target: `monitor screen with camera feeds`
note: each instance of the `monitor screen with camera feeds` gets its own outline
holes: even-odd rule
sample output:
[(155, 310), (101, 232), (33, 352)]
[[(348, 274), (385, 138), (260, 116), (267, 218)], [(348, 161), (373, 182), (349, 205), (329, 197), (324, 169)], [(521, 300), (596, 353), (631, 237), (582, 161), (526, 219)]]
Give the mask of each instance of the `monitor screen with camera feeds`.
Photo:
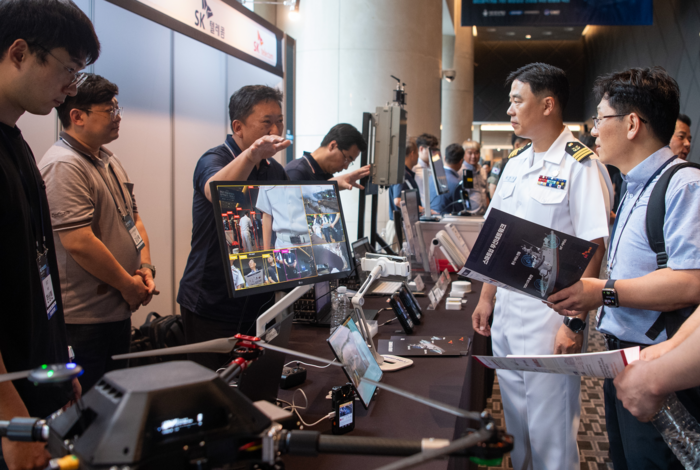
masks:
[(214, 182), (210, 184), (221, 250), (225, 266), (230, 296), (235, 297), (292, 288), (300, 285), (347, 277), (354, 268), (349, 248), (347, 233), (336, 182), (288, 182)]

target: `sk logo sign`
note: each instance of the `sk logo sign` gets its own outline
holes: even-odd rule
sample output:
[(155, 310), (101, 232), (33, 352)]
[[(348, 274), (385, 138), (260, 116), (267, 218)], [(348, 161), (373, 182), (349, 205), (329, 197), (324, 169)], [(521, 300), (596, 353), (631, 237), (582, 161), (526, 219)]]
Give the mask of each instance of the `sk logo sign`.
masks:
[(207, 0), (202, 0), (202, 11), (195, 10), (195, 26), (201, 27), (202, 29), (206, 29), (204, 21), (206, 16), (207, 19), (212, 17), (213, 13), (211, 9), (207, 4)]

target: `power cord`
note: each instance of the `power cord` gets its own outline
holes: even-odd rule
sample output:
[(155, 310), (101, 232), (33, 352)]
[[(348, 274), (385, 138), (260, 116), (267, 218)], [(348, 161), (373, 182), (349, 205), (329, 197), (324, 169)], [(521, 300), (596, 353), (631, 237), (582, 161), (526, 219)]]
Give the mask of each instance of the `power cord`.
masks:
[(291, 364), (296, 363), (298, 367), (299, 364), (303, 364), (307, 366), (313, 367), (321, 369), (329, 367), (333, 363), (337, 362), (337, 359), (334, 359), (332, 362), (324, 366), (320, 366), (295, 360), (296, 361), (291, 361), (283, 366), (286, 367), (290, 365)]
[[(298, 411), (299, 409), (304, 410), (308, 407), (308, 399), (305, 393), (302, 389), (298, 389), (294, 391), (292, 399), (292, 403), (290, 403), (280, 399), (277, 399), (278, 402), (286, 404), (287, 406), (282, 408), (286, 410), (290, 410), (296, 414), (302, 424), (307, 427), (312, 427), (318, 424), (327, 419), (332, 419), (335, 415), (335, 411), (331, 412), (317, 421), (313, 423), (309, 424), (305, 422)], [(305, 402), (305, 406), (296, 406), (294, 398), (296, 396), (296, 392), (301, 392), (304, 398)]]

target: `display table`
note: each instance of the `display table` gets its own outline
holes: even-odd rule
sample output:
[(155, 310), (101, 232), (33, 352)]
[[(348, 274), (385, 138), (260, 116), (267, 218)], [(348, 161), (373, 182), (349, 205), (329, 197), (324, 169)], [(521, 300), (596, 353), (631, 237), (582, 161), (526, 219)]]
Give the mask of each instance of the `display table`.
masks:
[[(452, 357), (412, 357), (414, 364), (409, 368), (394, 372), (385, 372), (381, 382), (454, 406), (473, 411), (480, 411), (485, 408), (486, 400), (485, 368), (471, 358), (471, 354), (487, 354), (488, 340), (473, 333), (471, 315), (478, 302), (481, 283), (472, 282), (472, 292), (465, 297), (468, 301), (461, 311), (445, 310), (444, 297), (436, 310), (427, 311), (428, 297), (417, 297), (425, 317), (423, 323), (415, 328), (414, 335), (459, 335), (472, 340), (470, 356)], [(430, 438), (452, 439), (465, 428), (467, 421), (380, 389), (367, 410), (356, 400), (356, 429), (347, 435), (413, 439)], [(312, 423), (332, 411), (331, 400), (325, 397), (333, 386), (342, 385), (348, 381), (342, 369), (335, 367), (321, 369), (306, 366), (308, 379), (301, 386), (309, 400), (308, 409), (299, 411), (307, 423)], [(347, 455), (320, 455), (316, 457), (284, 456), (287, 469), (322, 469), (347, 470), (370, 469), (394, 461), (397, 457), (386, 457)], [(329, 335), (328, 328), (294, 324), (289, 348), (331, 359), (335, 358), (326, 340)], [(395, 321), (380, 328), (374, 342), (403, 334), (399, 323)], [(388, 306), (386, 297), (366, 297), (365, 309), (378, 309)], [(441, 469), (449, 468), (447, 459), (428, 463), (420, 468)], [(467, 459), (454, 458), (449, 461), (450, 469), (467, 468)], [(326, 420), (311, 429), (330, 434), (330, 420)], [(393, 317), (393, 311), (382, 311), (376, 318), (380, 324)], [(279, 398), (291, 402), (294, 389), (280, 391)], [(304, 405), (302, 394), (297, 392), (295, 398), (297, 405)]]

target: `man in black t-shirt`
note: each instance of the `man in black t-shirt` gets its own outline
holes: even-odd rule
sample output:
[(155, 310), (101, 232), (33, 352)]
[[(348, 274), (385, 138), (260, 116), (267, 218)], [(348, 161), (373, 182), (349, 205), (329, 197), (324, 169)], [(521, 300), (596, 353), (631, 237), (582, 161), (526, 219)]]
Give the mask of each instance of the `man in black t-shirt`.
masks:
[[(233, 336), (237, 333), (255, 334), (254, 324), (259, 313), (272, 306), (275, 294), (263, 294), (251, 295), (243, 299), (229, 298), (224, 269), (231, 269), (223, 264), (211, 201), (212, 197), (209, 185), (210, 181), (279, 181), (288, 179), (283, 167), (272, 157), (281, 150), (289, 146), (291, 142), (281, 137), (283, 129), (283, 117), (281, 107), (282, 94), (276, 89), (260, 85), (243, 87), (231, 96), (229, 106), (232, 134), (228, 135), (224, 143), (205, 152), (196, 165), (194, 178), (192, 247), (180, 285), (177, 300), (180, 305), (184, 324), (186, 341), (191, 344), (218, 338)], [(214, 370), (224, 365), (229, 357), (225, 354), (192, 354), (190, 359)]]
[[(68, 349), (50, 215), (43, 182), (32, 153), (15, 124), (24, 112), (46, 116), (69, 95), (75, 95), (83, 75), (77, 72), (97, 59), (100, 47), (91, 22), (73, 3), (44, 0), (14, 0), (0, 2), (0, 267), (0, 299), (0, 374), (36, 368), (46, 363), (68, 363)], [(0, 420), (9, 420), (15, 417), (45, 417), (81, 394), (77, 379), (72, 386), (37, 387), (26, 380), (0, 383)], [(3, 437), (0, 468), (46, 468), (49, 456), (42, 443), (12, 442)]]
[(340, 190), (356, 188), (362, 188), (357, 181), (368, 176), (370, 171), (370, 165), (334, 177), (334, 174), (347, 169), (362, 152), (366, 151), (367, 145), (361, 133), (353, 126), (349, 124), (338, 124), (331, 129), (321, 142), (321, 146), (313, 152), (305, 152), (301, 158), (288, 163), (285, 170), (291, 181), (323, 181), (332, 180), (337, 181)]

